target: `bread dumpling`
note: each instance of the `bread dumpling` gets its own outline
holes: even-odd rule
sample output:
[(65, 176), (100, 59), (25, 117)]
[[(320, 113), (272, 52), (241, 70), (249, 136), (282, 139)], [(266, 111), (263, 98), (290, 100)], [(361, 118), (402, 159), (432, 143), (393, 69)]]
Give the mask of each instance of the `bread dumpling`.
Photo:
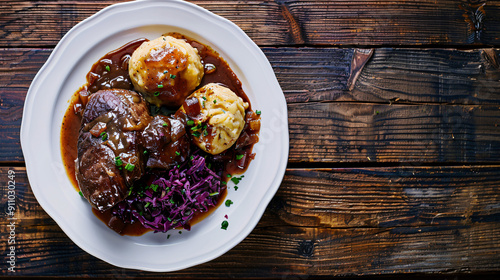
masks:
[(133, 53), (129, 61), (129, 74), (135, 89), (143, 94), (147, 101), (157, 106), (179, 107), (185, 99), (200, 83), (204, 74), (204, 68), (197, 50), (183, 40), (168, 36), (161, 36), (159, 38), (143, 43)]
[(228, 88), (218, 84), (210, 83), (197, 90), (187, 98), (180, 110), (184, 112), (191, 121), (187, 123), (192, 125), (190, 130), (192, 137), (192, 141), (201, 149), (211, 154), (215, 155), (223, 152), (229, 148), (235, 143), (243, 129), (245, 124), (245, 111), (249, 105), (240, 97)]

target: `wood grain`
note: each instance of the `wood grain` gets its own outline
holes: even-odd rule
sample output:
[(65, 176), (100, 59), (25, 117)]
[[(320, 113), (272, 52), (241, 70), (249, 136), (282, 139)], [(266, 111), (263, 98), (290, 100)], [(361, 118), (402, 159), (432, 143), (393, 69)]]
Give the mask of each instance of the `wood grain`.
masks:
[[(292, 104), (288, 106), (290, 141), (289, 162), (438, 162), (442, 163), (451, 162), (483, 162), (498, 161), (500, 154), (500, 110), (499, 106), (403, 105), (335, 103), (310, 103), (308, 104)], [(261, 137), (266, 140), (266, 130)]]
[[(278, 122), (288, 119), (290, 135), (289, 167), (280, 187), (257, 226), (239, 245), (214, 261), (172, 273), (154, 273), (117, 268), (89, 255), (72, 242), (38, 204), (28, 182), (19, 140), (19, 133), (25, 96), (31, 82), (58, 42), (74, 25), (104, 8), (121, 0), (44, 1), (38, 0), (0, 0), (0, 203), (0, 222), (1, 250), (7, 255), (8, 215), (7, 171), (16, 171), (16, 249), (18, 277), (101, 277), (105, 279), (185, 278), (198, 279), (243, 278), (250, 279), (327, 279), (344, 276), (389, 276), (393, 279), (407, 278), (424, 273), (424, 278), (461, 279), (481, 274), (483, 279), (497, 279), (500, 268), (500, 140), (500, 1), (476, 0), (383, 0), (329, 1), (293, 0), (196, 0), (190, 1), (230, 20), (243, 29), (261, 48), (271, 63), (288, 103), (288, 116), (265, 111), (262, 115), (271, 118), (271, 128), (261, 132), (261, 143), (272, 142)], [(361, 60), (352, 59), (356, 53), (372, 54)], [(13, 276), (2, 271), (4, 279)]]
[[(500, 3), (496, 1), (449, 0), (441, 1), (428, 0), (380, 1), (367, 0), (351, 1), (317, 1), (295, 0), (257, 1), (190, 1), (230, 20), (239, 26), (259, 45), (301, 45), (305, 44), (336, 45), (369, 45), (373, 46), (392, 45), (406, 45), (410, 46), (427, 45), (498, 45), (500, 41)], [(112, 4), (127, 1), (59, 1), (55, 2), (37, 1), (14, 1), (1, 0), (0, 5), (0, 47), (53, 47), (71, 27), (105, 7)]]
[[(265, 48), (289, 103), (290, 162), (491, 162), (500, 160), (500, 71), (487, 62), (482, 51), (382, 49), (376, 49), (372, 58), (363, 69), (352, 92), (346, 88), (353, 51), (344, 49), (323, 49)], [(0, 149), (1, 161), (19, 162), (23, 160), (19, 142), (19, 130), (25, 94), (32, 79), (49, 54), (51, 50), (0, 49), (2, 59), (0, 78), (0, 134), (5, 140)], [(271, 141), (274, 134), (280, 131), (262, 130), (261, 142)], [(287, 117), (277, 115), (273, 112), (263, 112), (270, 115), (274, 123)]]
[[(486, 272), (500, 269), (500, 264), (494, 259), (500, 252), (500, 195), (497, 190), (500, 174), (499, 166), (443, 167), (415, 167), (336, 169), (289, 169), (279, 190), (258, 225), (246, 239), (229, 252), (213, 261), (189, 269), (167, 274), (171, 277), (205, 278), (207, 274), (213, 277), (301, 277), (429, 272)], [(1, 204), (6, 205), (6, 174), (9, 169), (16, 171), (16, 214), (18, 225), (16, 232), (18, 265), (18, 275), (127, 277), (163, 277), (167, 275), (116, 268), (87, 254), (72, 243), (37, 203), (28, 185), (24, 168), (0, 167)], [(0, 221), (0, 234), (6, 235), (6, 218)]]
[[(398, 103), (443, 103), (480, 105), (485, 104), (500, 104), (500, 72), (498, 64), (500, 49), (471, 50), (423, 49), (401, 49), (383, 48), (375, 50), (373, 56), (362, 70), (353, 90), (351, 92), (348, 86), (354, 49), (320, 48), (262, 48), (271, 63), (289, 104), (316, 101), (352, 101)], [(48, 58), (53, 49), (0, 49), (0, 96), (11, 95), (3, 101), (15, 97), (22, 98), (35, 75)]]
[(393, 103), (429, 103), (472, 104), (476, 105), (489, 104), (500, 104), (500, 71), (494, 61), (498, 59), (500, 53), (498, 49), (473, 50), (432, 49), (407, 49), (377, 48), (361, 72), (351, 92), (348, 85), (354, 49), (318, 48), (263, 48), (264, 52), (271, 63), (289, 104), (317, 101), (350, 101)]

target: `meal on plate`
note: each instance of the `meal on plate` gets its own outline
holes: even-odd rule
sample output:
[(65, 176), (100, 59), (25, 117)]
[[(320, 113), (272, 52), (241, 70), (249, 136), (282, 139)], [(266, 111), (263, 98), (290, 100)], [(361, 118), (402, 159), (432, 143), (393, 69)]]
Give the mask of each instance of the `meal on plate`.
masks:
[[(240, 81), (223, 58), (210, 47), (177, 33), (169, 33), (152, 40), (138, 39), (106, 54), (93, 65), (87, 75), (87, 82), (74, 94), (64, 117), (61, 132), (61, 146), (65, 167), (76, 189), (90, 204), (95, 215), (115, 231), (123, 235), (140, 235), (148, 231), (165, 232), (171, 229), (188, 229), (224, 202), (229, 179), (237, 184), (255, 155), (251, 150), (257, 141), (260, 128), (260, 111), (253, 111), (249, 100), (244, 92)], [(225, 206), (230, 206), (232, 202), (226, 199)], [(221, 226), (227, 228), (227, 222)]]

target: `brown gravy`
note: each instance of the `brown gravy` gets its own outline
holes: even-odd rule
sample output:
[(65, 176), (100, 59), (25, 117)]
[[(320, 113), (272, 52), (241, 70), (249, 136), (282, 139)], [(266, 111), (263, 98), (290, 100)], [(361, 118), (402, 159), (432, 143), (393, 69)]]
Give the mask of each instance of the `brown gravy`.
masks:
[[(61, 150), (65, 169), (75, 189), (80, 191), (75, 176), (75, 161), (77, 157), (77, 144), (81, 123), (81, 114), (88, 98), (88, 95), (101, 89), (110, 88), (133, 89), (133, 86), (128, 75), (128, 60), (135, 49), (148, 39), (139, 39), (130, 42), (104, 56), (95, 63), (87, 75), (87, 84), (74, 93), (64, 116), (61, 131)], [(259, 122), (261, 118), (253, 112), (248, 98), (244, 92), (240, 81), (224, 59), (220, 57), (218, 53), (209, 47), (177, 33), (169, 33), (168, 35), (185, 40), (194, 47), (197, 48), (205, 68), (205, 74), (198, 88), (210, 83), (219, 83), (229, 88), (245, 101), (249, 103), (249, 107), (246, 112), (246, 123), (243, 132), (235, 145), (223, 153), (214, 157), (220, 157), (227, 162), (223, 175), (224, 180), (229, 181), (227, 174), (235, 175), (244, 173), (254, 156), (252, 152), (253, 144), (245, 146), (245, 141), (258, 141), (258, 135), (260, 126), (252, 125), (252, 121)], [(152, 230), (143, 227), (141, 223), (137, 222), (133, 224), (126, 224), (121, 234), (126, 235), (138, 236)], [(225, 199), (227, 192), (225, 188), (219, 197), (218, 203), (207, 212), (199, 213), (190, 221), (190, 226), (198, 223), (220, 206)], [(112, 216), (111, 211), (101, 212), (93, 208), (93, 213), (108, 226)], [(236, 155), (240, 156), (240, 160), (235, 160)]]

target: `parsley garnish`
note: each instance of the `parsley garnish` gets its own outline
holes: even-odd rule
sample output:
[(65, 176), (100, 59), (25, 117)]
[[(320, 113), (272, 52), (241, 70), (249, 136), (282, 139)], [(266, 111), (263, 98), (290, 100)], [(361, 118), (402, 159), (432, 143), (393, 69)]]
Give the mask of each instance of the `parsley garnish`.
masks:
[(236, 185), (241, 181), (244, 176), (243, 174), (242, 176), (238, 177), (233, 177), (232, 176), (231, 181)]
[(102, 140), (103, 141), (107, 140), (108, 136), (106, 132), (102, 132), (100, 135), (100, 136)]
[(221, 229), (227, 230), (228, 225), (228, 221), (224, 220), (221, 225)]
[(135, 165), (128, 163), (127, 163), (125, 167), (126, 170), (132, 172), (134, 170), (135, 166)]
[(121, 166), (123, 165), (123, 161), (121, 160), (120, 156), (116, 156), (118, 157), (115, 157), (115, 165), (117, 166)]
[(231, 203), (232, 204), (234, 203), (229, 199), (228, 198), (225, 202), (225, 206), (228, 207), (230, 207)]

